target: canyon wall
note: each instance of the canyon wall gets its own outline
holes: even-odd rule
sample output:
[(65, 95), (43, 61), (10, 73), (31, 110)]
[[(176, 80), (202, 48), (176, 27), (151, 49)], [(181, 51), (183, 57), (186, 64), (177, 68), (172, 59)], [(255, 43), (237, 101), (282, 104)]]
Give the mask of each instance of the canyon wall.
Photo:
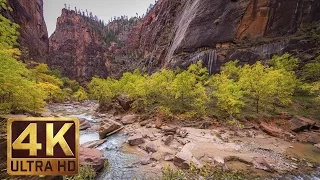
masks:
[(8, 4), (14, 11), (7, 11), (2, 14), (20, 26), (19, 30), (20, 34), (18, 41), (20, 45), (21, 55), (21, 59), (26, 62), (32, 61), (41, 62), (45, 63), (48, 55), (49, 49), (49, 42), (47, 28), (44, 20), (43, 9), (43, 0), (8, 0)]
[(62, 9), (62, 14), (57, 20), (56, 31), (50, 36), (50, 54), (48, 60), (49, 67), (52, 69), (59, 69), (63, 75), (82, 82), (90, 80), (95, 75), (102, 77), (106, 77), (108, 73), (107, 66), (107, 49), (100, 39), (98, 34), (92, 26), (90, 26), (89, 21), (84, 18), (80, 15), (75, 13), (75, 11), (70, 11), (66, 9)]
[[(307, 54), (311, 51), (318, 48), (317, 44), (317, 40), (311, 37), (293, 38), (300, 28), (316, 22), (320, 20), (320, 1), (308, 0), (239, 0), (235, 2), (228, 0), (178, 0), (174, 1), (164, 0), (159, 0), (150, 13), (146, 16), (142, 22), (135, 27), (129, 36), (127, 44), (128, 51), (134, 53), (139, 53), (140, 57), (148, 60), (146, 64), (150, 71), (155, 71), (160, 68), (167, 67), (177, 67), (185, 68), (200, 59), (202, 59), (212, 74), (219, 71), (221, 65), (228, 60), (239, 59), (241, 63), (253, 63), (259, 59), (266, 59), (275, 54), (281, 54), (285, 52), (289, 52), (300, 56), (302, 52)], [(310, 59), (319, 54), (313, 53), (313, 55), (306, 57)]]

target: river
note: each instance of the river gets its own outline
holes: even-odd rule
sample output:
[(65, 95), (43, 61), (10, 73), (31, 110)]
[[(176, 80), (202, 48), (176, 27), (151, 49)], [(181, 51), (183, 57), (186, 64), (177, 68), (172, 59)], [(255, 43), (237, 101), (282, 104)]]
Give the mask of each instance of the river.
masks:
[[(150, 167), (152, 165), (142, 166), (139, 164), (141, 159), (146, 155), (137, 148), (128, 146), (126, 142), (128, 137), (129, 136), (122, 131), (108, 137), (106, 142), (97, 148), (103, 151), (105, 156), (109, 162), (109, 168), (105, 169), (97, 175), (96, 179), (103, 179), (122, 180), (129, 179), (127, 180), (140, 179), (161, 179), (161, 171), (158, 169)], [(50, 110), (52, 114), (58, 116), (69, 117), (86, 118), (93, 125), (98, 125), (105, 118), (112, 117), (108, 114), (100, 114), (95, 111), (98, 105), (94, 101), (89, 101), (84, 103), (66, 104), (52, 104), (48, 105), (48, 110)], [(307, 175), (307, 174), (300, 173), (300, 175), (292, 175), (288, 174), (272, 179), (313, 180), (320, 180), (320, 168), (316, 168), (314, 172)], [(90, 141), (99, 140), (99, 136), (97, 132), (89, 131), (80, 131), (80, 145)]]

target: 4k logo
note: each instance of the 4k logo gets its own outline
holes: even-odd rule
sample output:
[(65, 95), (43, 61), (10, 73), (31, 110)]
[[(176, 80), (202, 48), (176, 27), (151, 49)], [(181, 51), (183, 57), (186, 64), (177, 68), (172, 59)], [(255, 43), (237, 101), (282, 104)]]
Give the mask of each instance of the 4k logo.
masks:
[(74, 118), (25, 118), (21, 119), (9, 119), (7, 126), (8, 133), (7, 172), (11, 175), (72, 175), (78, 173), (79, 136), (79, 121)]

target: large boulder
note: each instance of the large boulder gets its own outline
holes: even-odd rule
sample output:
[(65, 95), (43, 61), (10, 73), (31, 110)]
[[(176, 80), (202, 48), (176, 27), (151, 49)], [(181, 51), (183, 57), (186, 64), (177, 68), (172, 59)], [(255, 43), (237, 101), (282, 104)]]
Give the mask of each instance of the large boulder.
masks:
[(263, 122), (259, 124), (261, 125), (260, 126), (261, 130), (262, 130), (268, 134), (272, 136), (278, 137), (281, 138), (289, 139), (293, 137), (294, 136), (290, 133), (282, 129), (275, 126), (273, 126), (269, 124), (265, 123), (267, 122)]
[(81, 130), (85, 130), (89, 128), (91, 128), (91, 124), (90, 123), (87, 119), (83, 118), (80, 118), (79, 121), (80, 124), (79, 129)]
[(97, 172), (101, 170), (104, 166), (106, 159), (103, 154), (103, 152), (97, 149), (88, 148), (84, 147), (80, 147), (79, 155), (79, 159), (80, 165), (88, 165), (92, 166), (95, 171)]
[(141, 134), (137, 134), (139, 135), (132, 136), (128, 138), (128, 141), (129, 145), (134, 146), (139, 145), (145, 142), (144, 141), (142, 134), (141, 136)]
[(153, 153), (157, 152), (158, 148), (156, 145), (150, 142), (146, 144), (145, 149), (148, 153)]
[(320, 133), (311, 131), (309, 132), (304, 132), (300, 133), (297, 135), (297, 139), (301, 142), (306, 142), (314, 144), (316, 144), (320, 143)]
[(101, 124), (99, 130), (99, 135), (100, 139), (101, 139), (105, 138), (108, 134), (113, 132), (121, 128), (122, 126), (121, 124), (115, 121), (111, 120), (104, 120)]
[(195, 167), (199, 168), (202, 168), (203, 166), (203, 164), (196, 159), (193, 155), (187, 148), (183, 148), (180, 152), (176, 154), (173, 160), (175, 165), (181, 168), (185, 169), (189, 169), (191, 162)]
[(308, 118), (300, 116), (294, 116), (290, 121), (289, 123), (290, 127), (291, 130), (295, 132), (301, 131), (305, 129), (311, 129), (316, 123), (316, 122)]
[(124, 110), (118, 102), (117, 100), (113, 100), (112, 102), (104, 104), (104, 103), (99, 105), (98, 111), (102, 113), (107, 112), (110, 114), (116, 115), (121, 114), (125, 112)]
[(125, 125), (135, 123), (139, 118), (139, 116), (137, 115), (127, 115), (123, 117), (122, 116), (121, 122)]
[(131, 107), (131, 105), (133, 101), (128, 98), (128, 97), (124, 95), (121, 95), (117, 97), (117, 100), (120, 106), (126, 111), (128, 111)]

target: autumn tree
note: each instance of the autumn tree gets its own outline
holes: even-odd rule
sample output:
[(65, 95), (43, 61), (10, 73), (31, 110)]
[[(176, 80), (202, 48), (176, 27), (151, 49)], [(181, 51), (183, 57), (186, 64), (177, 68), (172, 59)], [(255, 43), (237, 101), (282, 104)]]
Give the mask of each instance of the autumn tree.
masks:
[(238, 73), (239, 67), (237, 67), (237, 65), (238, 61), (233, 61), (225, 64), (222, 68), (222, 69), (220, 73), (215, 75), (210, 78), (210, 86), (213, 88), (212, 95), (217, 101), (217, 106), (222, 110), (228, 113), (232, 120), (233, 118), (240, 114), (242, 109), (245, 105), (243, 98), (245, 94), (245, 92), (241, 87), (239, 84), (238, 79)]
[(81, 101), (88, 100), (88, 96), (84, 88), (82, 87), (80, 87), (77, 92), (74, 93), (73, 98), (74, 98), (78, 101)]

